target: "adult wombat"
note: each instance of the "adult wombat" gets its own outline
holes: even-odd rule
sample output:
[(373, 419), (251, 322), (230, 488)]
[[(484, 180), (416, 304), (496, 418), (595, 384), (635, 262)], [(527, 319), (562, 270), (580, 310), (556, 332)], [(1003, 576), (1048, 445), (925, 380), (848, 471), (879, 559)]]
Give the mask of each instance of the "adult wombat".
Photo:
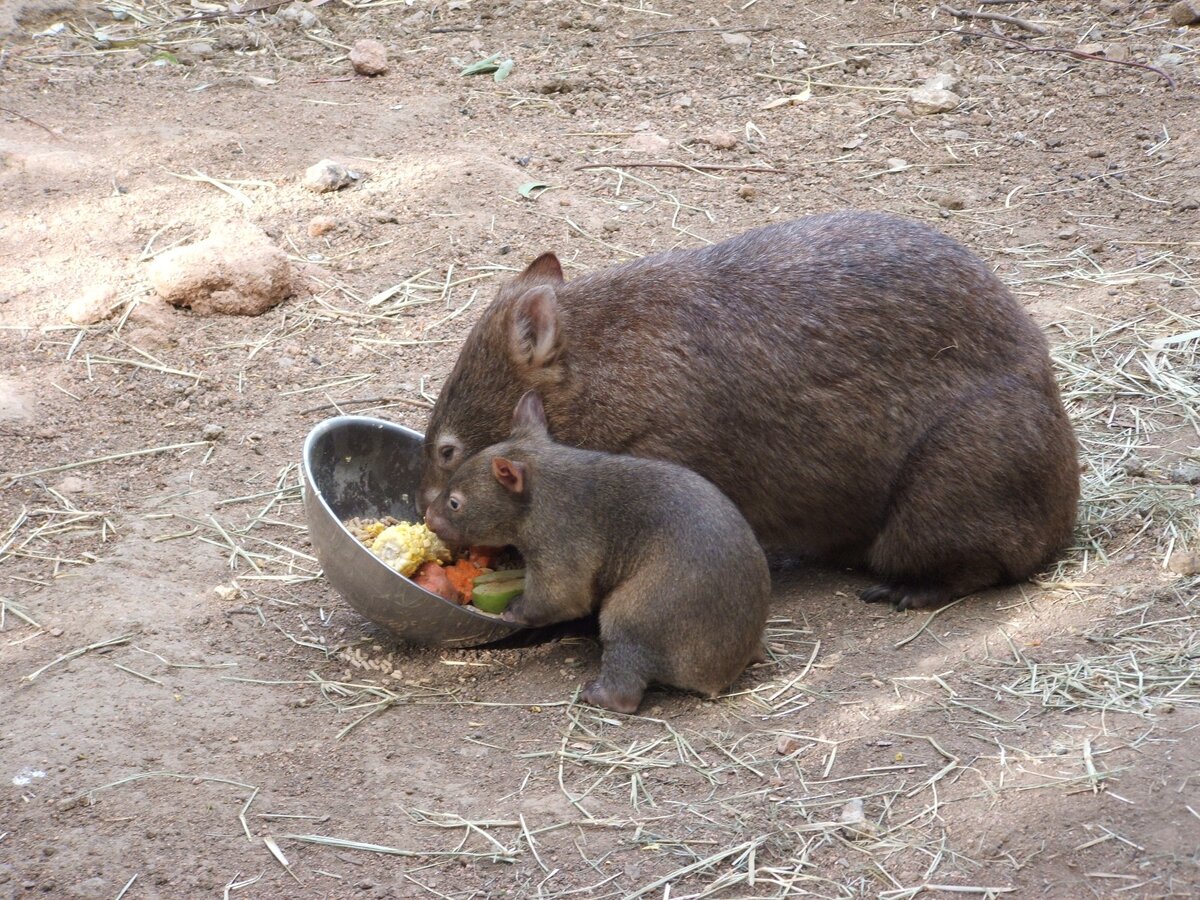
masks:
[(753, 532), (734, 504), (707, 480), (680, 466), (658, 461), (577, 449), (554, 443), (548, 435), (542, 401), (531, 391), (517, 404), (510, 440), (486, 448), (461, 464), (426, 512), (427, 525), (449, 544), (515, 545), (525, 559), (525, 591), (504, 611), (504, 619), (526, 625), (544, 625), (577, 618), (598, 610), (603, 651), (601, 675), (583, 689), (583, 701), (627, 713), (635, 711), (649, 682), (667, 684), (713, 696), (729, 685), (753, 658), (760, 658), (770, 590), (768, 564)]
[(552, 435), (569, 445), (678, 462), (711, 480), (735, 502), (765, 546), (842, 564), (865, 564), (884, 582), (863, 592), (864, 599), (890, 601), (902, 608), (932, 605), (999, 583), (1027, 578), (1071, 538), (1078, 495), (1077, 444), (1054, 381), (1045, 338), (987, 265), (958, 243), (924, 225), (878, 213), (842, 212), (761, 228), (712, 246), (664, 253), (565, 282), (557, 258), (546, 253), (503, 287), (468, 337), (428, 421), (420, 504), (431, 502), (465, 458), (504, 436), (512, 404), (530, 387), (543, 395)]

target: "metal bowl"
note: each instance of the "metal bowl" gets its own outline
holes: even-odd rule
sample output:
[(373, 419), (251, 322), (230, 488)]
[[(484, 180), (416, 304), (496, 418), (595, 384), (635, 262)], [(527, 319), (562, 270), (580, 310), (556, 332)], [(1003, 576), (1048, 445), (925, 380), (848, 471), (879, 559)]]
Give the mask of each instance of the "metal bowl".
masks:
[(382, 562), (350, 534), (342, 522), (354, 517), (376, 519), (391, 516), (402, 521), (419, 521), (414, 504), (419, 478), (422, 435), (411, 429), (371, 417), (347, 416), (326, 419), (309, 433), (303, 447), (303, 499), (312, 546), (329, 582), (358, 612), (407, 643), (424, 646), (467, 647), (490, 643), (523, 629), (468, 606), (461, 606), (423, 589)]

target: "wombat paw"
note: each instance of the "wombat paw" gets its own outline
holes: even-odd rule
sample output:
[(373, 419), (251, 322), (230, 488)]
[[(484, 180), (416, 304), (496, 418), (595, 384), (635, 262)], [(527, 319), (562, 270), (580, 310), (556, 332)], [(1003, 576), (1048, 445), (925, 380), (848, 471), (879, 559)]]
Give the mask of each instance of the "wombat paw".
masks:
[(902, 585), (879, 584), (866, 589), (860, 595), (862, 600), (869, 603), (890, 603), (896, 610), (901, 611), (939, 606), (951, 599), (950, 593), (943, 588), (919, 588)]
[(598, 681), (592, 681), (584, 687), (581, 696), (582, 701), (590, 705), (604, 708), (617, 712), (629, 714), (636, 712), (641, 700), (641, 693), (634, 695), (613, 690), (608, 686)]

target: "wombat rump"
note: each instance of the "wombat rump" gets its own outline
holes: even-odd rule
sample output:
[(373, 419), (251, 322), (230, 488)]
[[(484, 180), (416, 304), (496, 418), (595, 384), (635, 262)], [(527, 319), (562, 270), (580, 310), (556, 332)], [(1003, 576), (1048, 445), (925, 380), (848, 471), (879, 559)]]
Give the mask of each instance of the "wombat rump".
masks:
[(629, 714), (635, 711), (649, 682), (666, 684), (714, 696), (730, 684), (752, 659), (760, 658), (770, 592), (769, 566), (751, 528), (730, 500), (700, 475), (669, 463), (566, 447), (550, 440), (541, 399), (532, 391), (517, 404), (511, 439), (485, 449), (463, 462), (440, 495), (427, 507), (426, 522), (442, 539), (454, 544), (514, 545), (523, 554), (526, 572), (525, 590), (503, 613), (507, 620), (534, 627), (577, 618), (598, 610), (603, 653), (600, 676), (583, 689), (583, 701)]
[(840, 212), (764, 227), (701, 249), (667, 252), (566, 281), (556, 256), (546, 253), (504, 286), (469, 334), (428, 423), (419, 506), (431, 502), (464, 459), (506, 435), (509, 411), (527, 389), (541, 392), (553, 437), (569, 445), (679, 463), (710, 480), (736, 503), (765, 547), (828, 562), (868, 567), (883, 582), (864, 591), (862, 598), (908, 608), (938, 604), (989, 586), (1027, 578), (1064, 546), (1072, 534), (1079, 491), (1077, 443), (1053, 377), (1046, 340), (1034, 322), (982, 261), (954, 240), (918, 223), (878, 213)]

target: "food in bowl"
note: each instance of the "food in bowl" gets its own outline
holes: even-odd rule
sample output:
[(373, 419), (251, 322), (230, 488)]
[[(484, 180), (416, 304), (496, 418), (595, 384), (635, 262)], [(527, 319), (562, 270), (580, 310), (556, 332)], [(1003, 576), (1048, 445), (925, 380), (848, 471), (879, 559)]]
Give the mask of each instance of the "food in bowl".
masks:
[(384, 563), (426, 590), (459, 605), (473, 604), (479, 610), (496, 615), (502, 613), (510, 601), (522, 592), (524, 585), (524, 570), (515, 568), (513, 553), (502, 548), (472, 547), (456, 561), (450, 548), (422, 523), (402, 522), (392, 517), (370, 520), (355, 517), (343, 523), (348, 531)]

